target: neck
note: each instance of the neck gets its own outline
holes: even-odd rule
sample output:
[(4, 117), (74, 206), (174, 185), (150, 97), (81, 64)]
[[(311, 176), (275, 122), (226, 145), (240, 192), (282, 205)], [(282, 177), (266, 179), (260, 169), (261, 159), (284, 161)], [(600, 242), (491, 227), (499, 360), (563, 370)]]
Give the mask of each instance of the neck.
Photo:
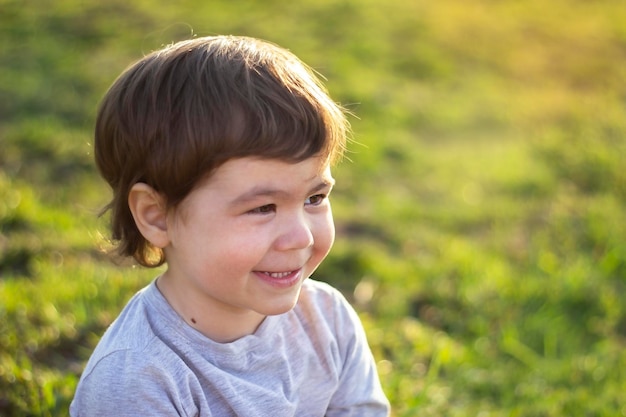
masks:
[(266, 317), (251, 310), (240, 310), (226, 307), (222, 308), (213, 301), (196, 292), (184, 291), (173, 285), (173, 279), (166, 274), (158, 278), (156, 284), (158, 289), (176, 313), (190, 326), (208, 338), (218, 343), (229, 343), (248, 335), (253, 334)]

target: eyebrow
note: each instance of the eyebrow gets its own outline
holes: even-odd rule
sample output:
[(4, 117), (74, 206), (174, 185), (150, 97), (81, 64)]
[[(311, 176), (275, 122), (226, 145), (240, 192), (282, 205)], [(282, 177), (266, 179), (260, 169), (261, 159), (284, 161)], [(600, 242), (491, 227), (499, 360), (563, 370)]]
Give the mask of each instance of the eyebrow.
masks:
[[(230, 204), (232, 206), (237, 206), (252, 202), (260, 198), (266, 197), (283, 198), (289, 197), (290, 193), (284, 190), (267, 187), (253, 187), (252, 189), (236, 197)], [(335, 182), (332, 178), (325, 178), (309, 190), (307, 194), (311, 195), (324, 189), (333, 186)]]

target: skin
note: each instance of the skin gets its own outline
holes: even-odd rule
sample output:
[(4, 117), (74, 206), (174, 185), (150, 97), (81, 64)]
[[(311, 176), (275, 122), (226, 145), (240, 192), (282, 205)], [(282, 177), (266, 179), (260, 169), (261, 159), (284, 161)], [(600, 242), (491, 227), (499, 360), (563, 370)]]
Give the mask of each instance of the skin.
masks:
[(312, 274), (329, 252), (334, 240), (335, 233), (328, 196), (334, 183), (328, 164), (315, 156), (295, 164), (273, 159), (241, 158), (227, 161), (191, 192), (175, 210), (167, 210), (162, 197), (147, 185), (142, 183), (135, 184), (129, 196), (129, 203), (140, 231), (153, 245), (163, 248), (167, 261), (167, 270), (157, 281), (158, 287), (175, 311), (192, 326), (208, 337), (219, 342), (229, 342), (253, 333), (266, 316), (285, 313), (294, 307), (298, 299), (303, 281)]

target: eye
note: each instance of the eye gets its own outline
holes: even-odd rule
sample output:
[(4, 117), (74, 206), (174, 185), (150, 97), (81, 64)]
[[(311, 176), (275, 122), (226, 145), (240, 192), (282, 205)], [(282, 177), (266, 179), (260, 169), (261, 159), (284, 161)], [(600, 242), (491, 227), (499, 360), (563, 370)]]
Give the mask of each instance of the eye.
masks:
[(263, 205), (253, 209), (249, 211), (249, 213), (254, 214), (267, 214), (272, 213), (276, 211), (276, 205), (274, 204), (266, 204), (268, 205)]
[(327, 195), (323, 194), (317, 194), (312, 196), (311, 196), (305, 200), (305, 205), (316, 206), (320, 205), (327, 197)]

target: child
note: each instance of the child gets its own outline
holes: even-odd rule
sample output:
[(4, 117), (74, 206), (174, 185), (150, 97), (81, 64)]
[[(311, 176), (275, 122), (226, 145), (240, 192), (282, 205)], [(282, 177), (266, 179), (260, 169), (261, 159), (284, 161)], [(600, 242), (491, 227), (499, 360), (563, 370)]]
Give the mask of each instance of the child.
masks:
[(70, 409), (72, 416), (387, 416), (389, 410), (359, 318), (338, 291), (326, 284), (308, 279), (330, 250), (335, 236), (329, 197), (334, 182), (329, 168), (344, 150), (348, 126), (343, 111), (330, 98), (314, 74), (290, 52), (266, 42), (245, 37), (219, 36), (183, 41), (146, 56), (121, 74), (104, 98), (96, 121), (95, 156), (99, 171), (112, 188), (111, 214), (113, 238), (119, 242), (119, 252), (150, 268), (166, 263), (166, 271), (133, 297), (102, 338), (85, 368)]

